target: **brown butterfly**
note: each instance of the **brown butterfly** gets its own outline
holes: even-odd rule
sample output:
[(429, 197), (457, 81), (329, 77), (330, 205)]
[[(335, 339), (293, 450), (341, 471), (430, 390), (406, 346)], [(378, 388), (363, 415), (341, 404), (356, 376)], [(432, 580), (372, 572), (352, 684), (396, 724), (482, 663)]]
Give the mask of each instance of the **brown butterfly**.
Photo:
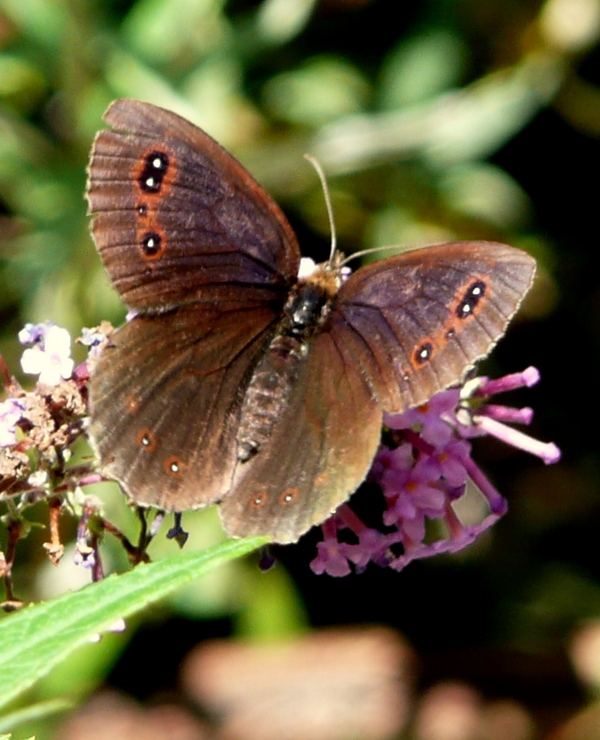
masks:
[(177, 512), (218, 502), (225, 530), (233, 536), (269, 534), (275, 542), (291, 542), (335, 511), (364, 480), (379, 444), (383, 412), (398, 412), (428, 400), (435, 392), (460, 381), (477, 360), (485, 356), (504, 331), (533, 280), (536, 262), (523, 251), (492, 242), (457, 242), (411, 251), (361, 267), (346, 280), (339, 252), (307, 277), (299, 277), (300, 253), (295, 234), (277, 205), (233, 157), (199, 128), (171, 112), (137, 100), (114, 101), (104, 117), (113, 129), (97, 134), (89, 168), (88, 197), (93, 237), (112, 282), (135, 316), (112, 335), (91, 375), (91, 436), (103, 474), (116, 480), (136, 504)]

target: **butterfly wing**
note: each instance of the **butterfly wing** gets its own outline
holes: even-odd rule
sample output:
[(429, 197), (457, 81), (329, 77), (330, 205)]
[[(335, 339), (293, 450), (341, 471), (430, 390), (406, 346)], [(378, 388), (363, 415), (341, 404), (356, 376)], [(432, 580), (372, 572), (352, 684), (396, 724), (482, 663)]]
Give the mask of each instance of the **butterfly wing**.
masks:
[(239, 163), (203, 131), (174, 113), (140, 101), (123, 99), (113, 102), (104, 118), (115, 130), (101, 131), (96, 137), (90, 162), (87, 195), (90, 211), (94, 216), (92, 224), (93, 237), (111, 279), (127, 304), (136, 309), (158, 309), (200, 301), (228, 300), (233, 290), (249, 299), (266, 300), (279, 296), (283, 301), (289, 286), (296, 278), (300, 257), (296, 237), (280, 209)]
[(278, 543), (294, 542), (312, 526), (323, 521), (352, 494), (367, 474), (380, 441), (382, 411), (365, 377), (355, 362), (348, 364), (342, 348), (333, 334), (326, 332), (313, 338), (289, 397), (266, 445), (249, 462), (238, 462), (231, 492), (220, 504), (219, 509), (225, 530), (234, 537), (268, 533)]
[(174, 311), (150, 316), (139, 315), (115, 332), (102, 353), (92, 376), (90, 437), (100, 460), (100, 468), (105, 475), (118, 481), (126, 493), (138, 504), (179, 511), (206, 505), (219, 499), (229, 490), (237, 458), (236, 435), (244, 392), (256, 362), (273, 331), (277, 315), (266, 306), (233, 306), (208, 309), (203, 305), (186, 306)]
[(91, 231), (110, 278), (127, 304), (137, 310), (136, 317), (115, 333), (93, 370), (90, 386), (91, 414), (90, 438), (100, 460), (100, 470), (119, 482), (136, 503), (177, 510), (204, 505), (221, 497), (229, 488), (236, 458), (236, 438), (241, 402), (256, 361), (268, 343), (291, 283), (296, 279), (300, 254), (294, 233), (278, 207), (233, 157), (197, 127), (168, 111), (135, 100), (118, 100), (109, 107), (105, 119), (114, 129), (98, 133), (90, 160), (87, 196), (93, 218)]
[(520, 250), (492, 242), (457, 242), (410, 251), (363, 267), (350, 277), (340, 290), (330, 329), (348, 362), (357, 364), (369, 379), (383, 409), (393, 413), (426, 402), (434, 393), (461, 380), (477, 360), (487, 355), (506, 328), (532, 283), (535, 272), (535, 260)]

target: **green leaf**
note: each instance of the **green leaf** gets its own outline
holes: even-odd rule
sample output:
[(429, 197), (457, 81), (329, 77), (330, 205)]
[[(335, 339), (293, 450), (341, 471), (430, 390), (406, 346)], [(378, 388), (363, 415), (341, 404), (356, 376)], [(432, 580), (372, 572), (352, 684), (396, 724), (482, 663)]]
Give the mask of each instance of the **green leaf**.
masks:
[(137, 567), (131, 571), (121, 575), (112, 575), (101, 581), (52, 601), (31, 606), (5, 619), (0, 625), (0, 652), (2, 667), (0, 674), (0, 707), (4, 706), (27, 689), (79, 646), (85, 644), (94, 635), (108, 629), (120, 618), (125, 618), (172, 592), (180, 586), (195, 579), (224, 562), (244, 555), (268, 542), (266, 537), (231, 541), (197, 553), (192, 553)]
[[(74, 703), (66, 699), (54, 699), (25, 707), (0, 717), (0, 733), (5, 730), (12, 729), (26, 722), (32, 722), (56, 713), (65, 711), (72, 708)], [(0, 735), (0, 740), (8, 736)]]

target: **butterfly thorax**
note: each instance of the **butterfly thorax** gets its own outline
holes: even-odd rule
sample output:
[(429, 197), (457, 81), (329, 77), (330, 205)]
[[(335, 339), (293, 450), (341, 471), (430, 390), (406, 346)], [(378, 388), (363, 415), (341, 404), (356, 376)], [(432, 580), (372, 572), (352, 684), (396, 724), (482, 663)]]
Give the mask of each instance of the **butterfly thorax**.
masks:
[(311, 337), (325, 328), (338, 287), (337, 279), (328, 265), (319, 265), (311, 276), (298, 281), (291, 290), (283, 312), (283, 316), (267, 349), (255, 368), (245, 394), (237, 437), (237, 456), (243, 462), (257, 453), (270, 437), (276, 422), (287, 405), (287, 401), (296, 381), (302, 363), (308, 355)]

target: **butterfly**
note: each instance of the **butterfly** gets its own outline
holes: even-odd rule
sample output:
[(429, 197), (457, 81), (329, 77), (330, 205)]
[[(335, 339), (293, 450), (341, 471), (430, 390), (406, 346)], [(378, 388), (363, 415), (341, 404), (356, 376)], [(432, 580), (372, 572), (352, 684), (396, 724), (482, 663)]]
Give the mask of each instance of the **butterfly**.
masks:
[(121, 99), (112, 103), (104, 117), (111, 128), (98, 133), (92, 150), (87, 191), (93, 239), (111, 280), (133, 317), (112, 334), (93, 369), (90, 384), (91, 422), (89, 432), (102, 474), (116, 481), (135, 504), (176, 512), (217, 503), (225, 530), (232, 536), (269, 535), (274, 542), (290, 543), (332, 514), (365, 479), (379, 445), (384, 412), (398, 412), (427, 401), (436, 392), (458, 382), (498, 341), (534, 279), (535, 260), (518, 249), (492, 242), (456, 242), (409, 251), (363, 266), (348, 277), (339, 252), (307, 274), (299, 273), (301, 258), (296, 236), (281, 210), (243, 167), (205, 132), (172, 112), (137, 100)]

